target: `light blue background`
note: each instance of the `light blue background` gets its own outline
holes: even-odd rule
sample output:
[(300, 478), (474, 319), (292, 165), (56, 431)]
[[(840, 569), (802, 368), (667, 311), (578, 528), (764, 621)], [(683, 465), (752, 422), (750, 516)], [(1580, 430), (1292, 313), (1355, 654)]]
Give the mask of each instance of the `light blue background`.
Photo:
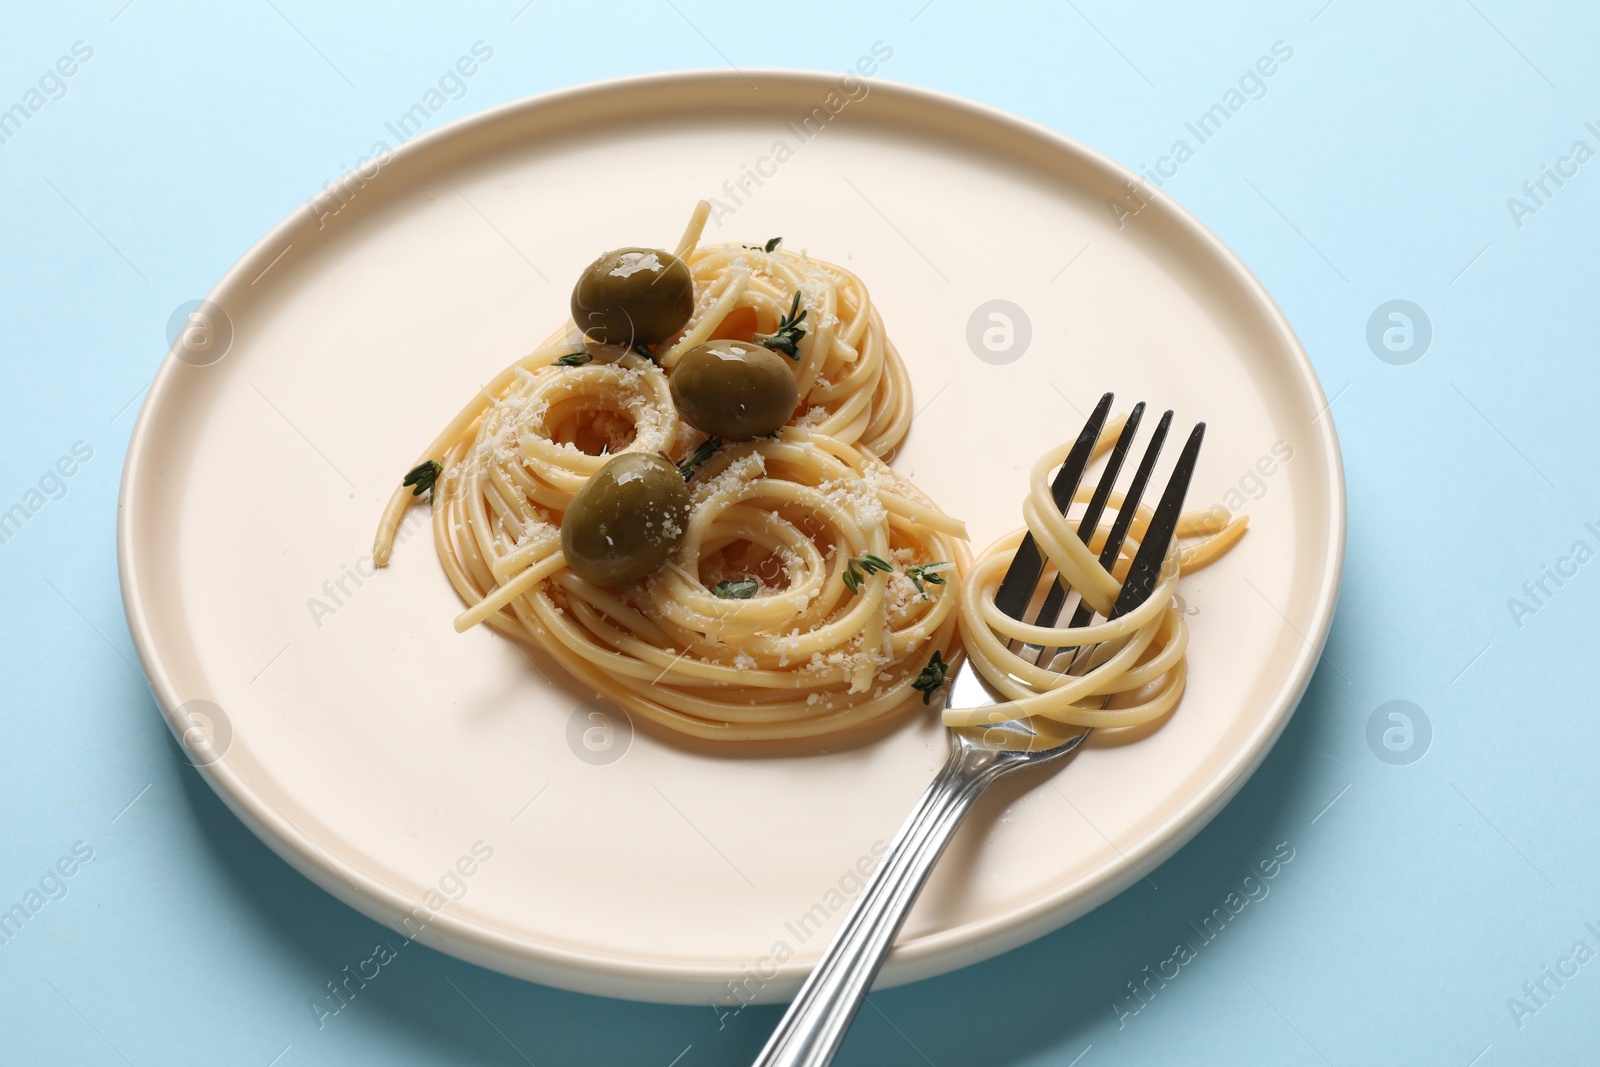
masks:
[[(1325, 659), (1302, 706), (1262, 770), (1207, 830), (1145, 882), (1071, 927), (983, 965), (871, 998), (842, 1055), (844, 1064), (1592, 1063), (1600, 1033), (1600, 961), (1587, 964), (1519, 1027), (1506, 1004), (1600, 922), (1595, 620), (1600, 564), (1585, 566), (1519, 627), (1505, 603), (1597, 523), (1595, 301), (1600, 162), (1589, 163), (1518, 229), (1505, 202), (1600, 120), (1593, 5), (1473, 0), (1399, 5), (1350, 0), (1186, 5), (932, 1), (767, 5), (665, 0), (628, 4), (332, 5), (287, 1), (100, 0), (86, 5), (13, 5), (0, 38), (0, 108), (14, 102), (79, 39), (94, 55), (0, 152), (2, 382), (0, 509), (16, 501), (78, 440), (94, 455), (0, 553), (0, 662), (4, 662), (2, 908), (81, 840), (95, 855), (0, 954), (0, 1062), (88, 1064), (745, 1064), (776, 1020), (777, 1009), (749, 1009), (720, 1028), (712, 1010), (639, 1005), (541, 989), (414, 947), (320, 1031), (306, 1003), (388, 932), (334, 901), (278, 860), (228, 813), (178, 753), (139, 675), (121, 612), (114, 555), (114, 497), (137, 398), (163, 355), (168, 314), (202, 294), (255, 239), (363, 153), (381, 122), (403, 110), (478, 38), (496, 53), (434, 125), (521, 96), (616, 75), (730, 63), (843, 69), (878, 38), (896, 49), (889, 77), (975, 98), (1049, 125), (1133, 166), (1151, 163), (1276, 40), (1294, 57), (1167, 187), (1250, 264), (1290, 317), (1334, 399), (1349, 480), (1350, 546), (1341, 606)], [(1119, 1021), (1113, 1005), (1283, 840), (1296, 851), (1270, 888), (1138, 1015)], [(1435, 333), (1425, 359), (1403, 367), (1379, 361), (1365, 341), (1369, 314), (1396, 297), (1424, 307)], [(1389, 699), (1413, 700), (1432, 721), (1431, 749), (1407, 767), (1380, 762), (1365, 740), (1369, 715)]]

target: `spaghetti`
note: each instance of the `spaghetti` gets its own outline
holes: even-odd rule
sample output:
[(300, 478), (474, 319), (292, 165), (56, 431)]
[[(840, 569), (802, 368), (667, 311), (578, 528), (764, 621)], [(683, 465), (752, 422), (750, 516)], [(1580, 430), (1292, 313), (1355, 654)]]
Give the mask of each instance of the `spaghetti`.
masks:
[[(1073, 443), (1068, 442), (1042, 456), (1032, 468), (1024, 515), (1026, 530), (1014, 530), (984, 550), (966, 574), (962, 594), (962, 631), (966, 652), (986, 681), (1010, 703), (1003, 706), (1003, 718), (1041, 717), (1068, 725), (1098, 728), (1136, 726), (1159, 718), (1177, 706), (1187, 679), (1187, 626), (1175, 600), (1178, 577), (1203, 567), (1227, 552), (1245, 532), (1247, 519), (1217, 507), (1182, 514), (1156, 587), (1141, 605), (1114, 621), (1105, 621), (1154, 511), (1141, 503), (1112, 569), (1101, 566), (1098, 557), (1124, 497), (1111, 493), (1106, 518), (1086, 546), (1077, 535), (1075, 521), (1055, 507), (1049, 484), (1050, 473), (1063, 462)], [(1031, 532), (1048, 563), (1046, 581), (1063, 580), (1101, 619), (1079, 628), (1031, 625), (1009, 617), (995, 605), (995, 594), (1025, 532)], [(1036, 663), (1019, 654), (1027, 644), (1078, 659), (1072, 671), (1051, 670), (1050, 662)], [(992, 722), (996, 707), (972, 710), (946, 709), (942, 721), (953, 727)], [(1093, 454), (1097, 457), (1111, 447), (1126, 420), (1119, 417), (1104, 429)], [(1095, 490), (1083, 485), (1073, 499), (1076, 505), (1086, 504)]]
[[(435, 543), (440, 563), (467, 608), (455, 622), (459, 631), (481, 623), (546, 651), (574, 676), (635, 714), (696, 737), (737, 740), (805, 737), (855, 728), (893, 714), (929, 689), (921, 679), (932, 653), (953, 654), (957, 641), (959, 576), (970, 558), (962, 526), (878, 458), (899, 444), (910, 424), (910, 389), (904, 368), (861, 281), (842, 269), (772, 247), (696, 246), (707, 212), (701, 204), (676, 252), (694, 275), (695, 311), (677, 335), (609, 362), (583, 362), (582, 336), (572, 323), (491, 380), (429, 446)], [(583, 579), (562, 551), (562, 522), (575, 497), (604, 465), (627, 452), (667, 455), (690, 475), (691, 511), (681, 540), (663, 567), (641, 581), (612, 589)], [(715, 448), (678, 416), (667, 379), (684, 354), (708, 340), (751, 340), (776, 331), (803, 307), (807, 326), (791, 357), (801, 400), (789, 424), (770, 437)], [(400, 521), (413, 498), (402, 486), (383, 513), (373, 556), (386, 566)]]

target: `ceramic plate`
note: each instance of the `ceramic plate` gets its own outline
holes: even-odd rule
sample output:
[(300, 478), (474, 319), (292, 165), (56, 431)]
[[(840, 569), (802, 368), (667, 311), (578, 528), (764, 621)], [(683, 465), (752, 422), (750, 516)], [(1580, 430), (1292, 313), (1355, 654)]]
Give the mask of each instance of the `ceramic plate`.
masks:
[(915, 714), (866, 742), (785, 754), (709, 752), (645, 730), (490, 629), (453, 632), (459, 604), (437, 564), (420, 507), (390, 569), (374, 573), (368, 553), (382, 504), (417, 452), (481, 384), (563, 321), (575, 273), (602, 250), (629, 244), (674, 245), (696, 199), (716, 199), (708, 241), (769, 239), (847, 265), (865, 280), (911, 370), (918, 416), (895, 465), (970, 527), (978, 547), (1018, 524), (1028, 468), (1039, 452), (1073, 435), (1103, 390), (1211, 424), (1189, 503), (1244, 505), (1251, 531), (1227, 558), (1182, 585), (1192, 631), (1190, 688), (1173, 718), (1136, 738), (1099, 736), (1062, 772), (996, 790), (964, 825), (907, 922), (879, 985), (908, 982), (986, 958), (1069, 922), (1129, 886), (1193, 836), (1241, 786), (1275, 741), (1310, 678), (1334, 611), (1344, 540), (1343, 473), (1325, 397), (1289, 325), (1245, 267), (1195, 219), (1112, 162), (1046, 129), (972, 103), (905, 86), (817, 73), (713, 71), (633, 78), (542, 96), (459, 121), (365, 162), (265, 235), (185, 322), (147, 397), (128, 453), (118, 519), (121, 578), (131, 632), (167, 720), (214, 788), (245, 824), (306, 876), (359, 910), (439, 949), (513, 975), (591, 993), (671, 1002), (735, 1004), (729, 980), (764, 1002), (791, 994), (947, 750), (933, 714)]

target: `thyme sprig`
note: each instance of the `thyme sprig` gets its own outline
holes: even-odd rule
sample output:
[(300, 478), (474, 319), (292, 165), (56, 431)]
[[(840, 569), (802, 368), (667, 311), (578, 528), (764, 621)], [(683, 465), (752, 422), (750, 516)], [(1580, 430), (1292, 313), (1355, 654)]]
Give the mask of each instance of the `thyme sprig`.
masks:
[(923, 693), (923, 701), (925, 705), (929, 704), (934, 693), (946, 684), (949, 664), (942, 658), (942, 651), (935, 649), (929, 661), (912, 684), (912, 688)]
[(806, 319), (807, 311), (800, 308), (803, 291), (796, 289), (789, 313), (780, 318), (777, 330), (769, 334), (756, 334), (754, 340), (765, 347), (782, 353), (792, 359), (799, 360), (798, 345), (807, 332), (799, 325)]
[(763, 245), (743, 245), (744, 248), (752, 250), (760, 250), (770, 254), (776, 250), (782, 241), (782, 237), (775, 237), (770, 239)]
[(443, 470), (442, 464), (438, 461), (429, 459), (419, 464), (406, 473), (402, 485), (413, 489), (412, 496), (419, 496), (434, 489), (435, 485)]
[(703, 442), (688, 456), (676, 464), (678, 471), (683, 475), (685, 482), (690, 481), (700, 466), (713, 457), (723, 446), (722, 438), (710, 437)]
[(933, 563), (913, 566), (907, 569), (907, 575), (915, 586), (919, 594), (925, 599), (931, 599), (927, 591), (924, 587), (924, 582), (937, 585), (943, 585), (948, 584), (940, 571), (949, 566), (948, 561), (938, 561)]
[(893, 570), (893, 565), (872, 553), (858, 557), (852, 557), (849, 561), (843, 577), (843, 582), (852, 594), (858, 594), (866, 575), (876, 573), (887, 573)]
[(724, 599), (749, 599), (755, 596), (760, 587), (760, 583), (756, 579), (721, 580), (712, 587), (712, 592), (718, 597)]

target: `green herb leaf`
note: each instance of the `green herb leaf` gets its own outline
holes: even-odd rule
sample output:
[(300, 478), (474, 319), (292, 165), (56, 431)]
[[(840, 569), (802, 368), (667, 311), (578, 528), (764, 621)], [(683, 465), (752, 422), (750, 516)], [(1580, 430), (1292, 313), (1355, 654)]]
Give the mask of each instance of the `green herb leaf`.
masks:
[(443, 470), (442, 464), (435, 460), (427, 460), (413, 468), (405, 475), (402, 485), (413, 488), (413, 496), (419, 496), (426, 492), (432, 491)]
[(876, 555), (868, 554), (858, 557), (852, 557), (849, 561), (843, 577), (844, 583), (853, 595), (858, 593), (866, 575), (877, 573), (887, 573), (893, 570), (892, 565)]
[(946, 684), (949, 664), (943, 660), (941, 650), (935, 650), (929, 661), (912, 684), (912, 688), (923, 693), (923, 700), (925, 705), (929, 704), (934, 693)]
[(777, 330), (770, 334), (756, 334), (754, 340), (765, 347), (780, 352), (792, 359), (799, 359), (798, 344), (807, 332), (799, 324), (806, 318), (807, 312), (799, 307), (804, 291), (796, 290), (789, 313), (781, 318)]
[(699, 467), (723, 448), (723, 442), (720, 438), (710, 437), (700, 444), (695, 451), (676, 464), (677, 468), (687, 482), (691, 480)]
[(760, 583), (754, 579), (721, 580), (711, 589), (717, 597), (724, 599), (737, 599), (741, 600), (753, 598), (760, 587)]
[(945, 560), (932, 563), (913, 566), (907, 569), (907, 575), (924, 599), (930, 599), (929, 595), (924, 587), (924, 582), (937, 585), (943, 585), (947, 584), (945, 579), (939, 571), (932, 568), (943, 568), (949, 566)]
[(559, 357), (554, 361), (556, 365), (572, 367), (588, 364), (592, 360), (592, 356), (585, 350), (565, 354)]
[(776, 250), (782, 241), (782, 237), (776, 237), (768, 240), (764, 245), (744, 245), (743, 247), (752, 250), (760, 250), (770, 254)]

